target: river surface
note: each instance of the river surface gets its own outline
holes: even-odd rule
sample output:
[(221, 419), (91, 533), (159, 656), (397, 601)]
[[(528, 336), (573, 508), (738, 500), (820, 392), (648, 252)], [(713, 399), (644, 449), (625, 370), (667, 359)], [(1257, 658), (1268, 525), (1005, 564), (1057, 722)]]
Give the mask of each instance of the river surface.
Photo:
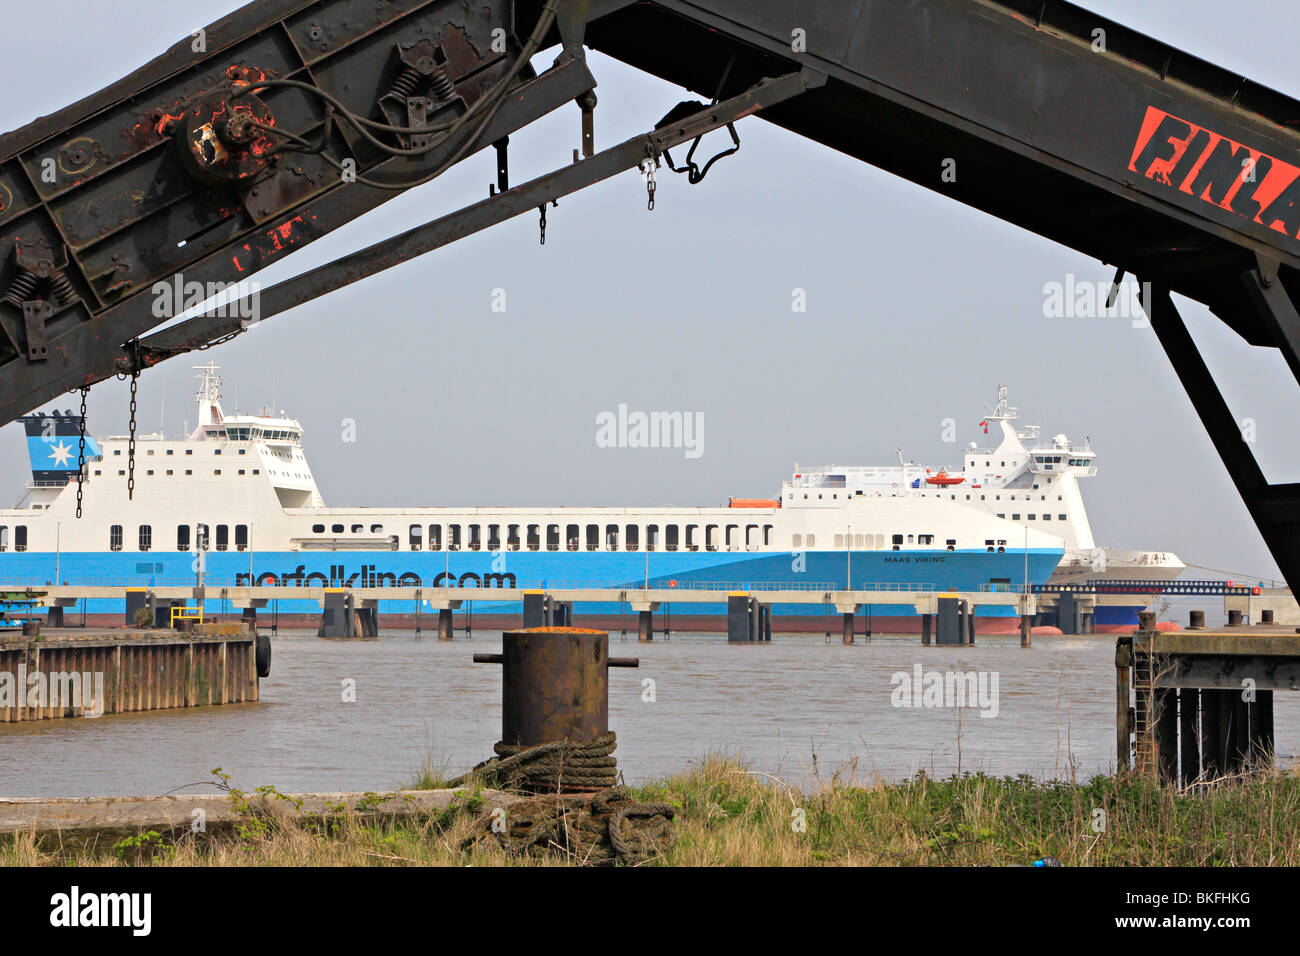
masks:
[[(611, 656), (639, 656), (641, 668), (610, 671), (610, 726), (618, 735), (617, 758), (628, 782), (637, 783), (690, 768), (708, 754), (722, 753), (742, 759), (750, 769), (804, 785), (853, 764), (859, 780), (972, 771), (1053, 779), (1085, 778), (1112, 768), (1115, 758), (1113, 637), (1039, 637), (1027, 651), (1013, 638), (981, 637), (975, 647), (921, 647), (917, 636), (860, 638), (852, 648), (812, 635), (775, 636), (770, 644), (731, 646), (719, 635), (683, 634), (645, 645), (611, 636)], [(0, 796), (153, 795), (209, 781), (217, 766), (244, 790), (269, 784), (284, 792), (375, 790), (407, 785), (427, 766), (459, 773), (489, 755), (500, 734), (500, 666), (471, 663), (471, 654), (500, 651), (500, 632), (477, 632), (448, 644), (404, 632), (361, 643), (323, 641), (308, 633), (283, 633), (273, 640), (273, 664), (259, 703), (0, 725)], [(984, 707), (901, 707), (895, 674), (914, 676), (918, 663), (927, 672), (973, 672), (984, 680)], [(1276, 695), (1276, 747), (1290, 761), (1300, 738), (1300, 699)], [(355, 681), (355, 701), (345, 703), (346, 681)]]

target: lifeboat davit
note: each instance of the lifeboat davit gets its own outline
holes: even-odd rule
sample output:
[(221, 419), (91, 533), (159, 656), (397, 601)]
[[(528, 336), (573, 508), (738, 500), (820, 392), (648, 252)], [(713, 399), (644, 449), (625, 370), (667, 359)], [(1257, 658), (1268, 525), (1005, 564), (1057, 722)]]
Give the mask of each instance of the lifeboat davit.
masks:
[(953, 477), (948, 475), (945, 471), (941, 470), (938, 474), (926, 478), (927, 484), (942, 486), (952, 486), (960, 484), (965, 481), (964, 477)]

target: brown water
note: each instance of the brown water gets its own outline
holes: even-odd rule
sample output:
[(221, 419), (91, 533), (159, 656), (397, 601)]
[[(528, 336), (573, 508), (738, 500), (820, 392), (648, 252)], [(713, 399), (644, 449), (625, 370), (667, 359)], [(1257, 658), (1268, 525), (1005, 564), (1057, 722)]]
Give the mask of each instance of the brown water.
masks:
[[(1036, 638), (1032, 649), (1020, 649), (1017, 638), (981, 638), (976, 647), (920, 647), (918, 637), (880, 637), (848, 647), (813, 636), (777, 636), (770, 645), (729, 646), (720, 635), (680, 635), (644, 646), (611, 634), (611, 654), (641, 657), (641, 669), (610, 672), (610, 724), (620, 737), (617, 757), (629, 783), (689, 768), (711, 751), (740, 756), (753, 769), (801, 784), (856, 760), (860, 775), (902, 778), (918, 770), (944, 775), (960, 770), (1066, 779), (1108, 771), (1115, 759), (1113, 637)], [(270, 783), (282, 791), (375, 790), (408, 784), (428, 764), (460, 772), (487, 756), (500, 734), (500, 667), (471, 663), (471, 654), (500, 650), (500, 633), (478, 632), (449, 644), (405, 633), (363, 643), (327, 642), (306, 634), (283, 634), (274, 641), (272, 674), (262, 682), (261, 703), (0, 726), (0, 795), (17, 796), (157, 794), (209, 779), (218, 766), (244, 789)], [(998, 713), (984, 719), (977, 708), (895, 708), (891, 676), (918, 664), (928, 671), (972, 671), (998, 675)], [(1300, 701), (1277, 695), (1277, 750), (1288, 759), (1300, 737)], [(356, 681), (356, 702), (342, 702), (344, 679)], [(654, 679), (655, 701), (643, 701), (643, 679)]]

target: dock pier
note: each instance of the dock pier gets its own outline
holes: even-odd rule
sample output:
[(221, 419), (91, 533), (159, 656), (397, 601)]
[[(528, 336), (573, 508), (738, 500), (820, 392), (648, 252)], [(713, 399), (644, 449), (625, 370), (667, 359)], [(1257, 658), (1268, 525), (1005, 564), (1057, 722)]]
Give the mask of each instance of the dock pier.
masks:
[(54, 636), (48, 634), (24, 635), (15, 632), (0, 639), (0, 722), (17, 722), (258, 701), (260, 678), (270, 673), (270, 640), (241, 622), (193, 624), (190, 630), (66, 631)]
[(1141, 630), (1118, 638), (1115, 657), (1117, 684), (1117, 767), (1155, 775), (1163, 782), (1179, 781), (1184, 785), (1231, 775), (1272, 762), (1274, 747), (1274, 692), (1300, 690), (1300, 635), (1292, 628), (1261, 627), (1175, 633), (1154, 631), (1154, 615), (1144, 611)]

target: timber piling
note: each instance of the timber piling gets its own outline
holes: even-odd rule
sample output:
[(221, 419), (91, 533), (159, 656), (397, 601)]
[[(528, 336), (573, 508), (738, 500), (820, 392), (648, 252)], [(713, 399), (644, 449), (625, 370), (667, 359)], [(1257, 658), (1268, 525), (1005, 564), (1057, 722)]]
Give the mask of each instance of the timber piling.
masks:
[(241, 622), (216, 624), (195, 624), (189, 634), (166, 630), (60, 632), (58, 636), (9, 636), (0, 641), (0, 722), (17, 722), (258, 701), (260, 677), (269, 673), (270, 653), (269, 640)]

